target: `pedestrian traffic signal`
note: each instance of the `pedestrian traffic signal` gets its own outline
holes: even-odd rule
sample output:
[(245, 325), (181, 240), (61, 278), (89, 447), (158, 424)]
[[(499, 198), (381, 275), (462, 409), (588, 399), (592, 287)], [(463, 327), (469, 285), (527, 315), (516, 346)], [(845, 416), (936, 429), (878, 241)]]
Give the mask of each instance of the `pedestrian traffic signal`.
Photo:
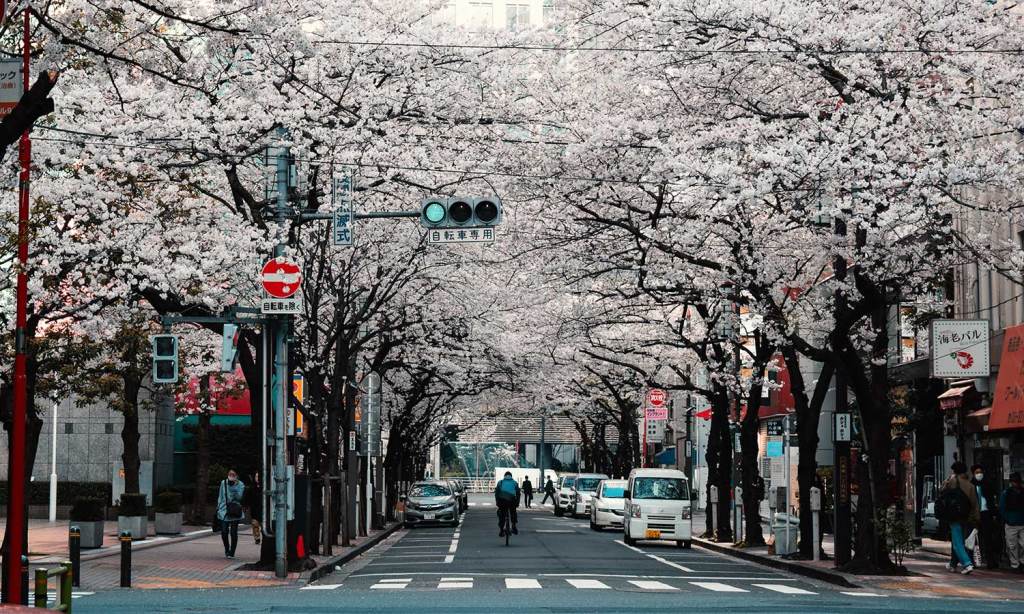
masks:
[(221, 372), (229, 373), (233, 373), (238, 359), (238, 345), (240, 334), (240, 330), (239, 326), (235, 324), (225, 323), (223, 328), (222, 343)]
[(176, 335), (168, 334), (161, 334), (151, 336), (153, 355), (153, 383), (177, 383), (179, 375), (178, 362), (178, 339)]
[(494, 197), (477, 198), (465, 197), (453, 197), (449, 198), (429, 198), (422, 201), (420, 220), (423, 227), (428, 229), (445, 228), (460, 228), (489, 227), (498, 225), (501, 221), (502, 213), (500, 200)]

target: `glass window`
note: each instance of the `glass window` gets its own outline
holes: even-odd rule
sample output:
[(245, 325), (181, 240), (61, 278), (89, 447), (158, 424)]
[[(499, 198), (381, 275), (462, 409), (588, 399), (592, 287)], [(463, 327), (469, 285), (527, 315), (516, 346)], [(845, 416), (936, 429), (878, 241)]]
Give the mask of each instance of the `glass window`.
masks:
[(514, 4), (510, 3), (506, 5), (506, 25), (509, 30), (516, 30), (529, 27), (530, 23), (530, 8), (528, 4)]
[(605, 485), (602, 491), (602, 498), (623, 498), (625, 488), (622, 486), (615, 486)]
[(596, 491), (597, 487), (600, 482), (602, 478), (580, 478), (575, 488), (579, 491)]
[(572, 488), (575, 484), (576, 478), (574, 477), (564, 477), (562, 479), (561, 488)]
[(632, 494), (632, 499), (689, 500), (688, 484), (685, 479), (677, 478), (648, 477), (635, 479)]
[(469, 12), (468, 25), (473, 28), (480, 29), (487, 29), (492, 28), (494, 24), (493, 7), (493, 2), (469, 2)]
[(451, 495), (451, 492), (449, 488), (440, 484), (416, 484), (411, 488), (409, 497), (438, 497)]

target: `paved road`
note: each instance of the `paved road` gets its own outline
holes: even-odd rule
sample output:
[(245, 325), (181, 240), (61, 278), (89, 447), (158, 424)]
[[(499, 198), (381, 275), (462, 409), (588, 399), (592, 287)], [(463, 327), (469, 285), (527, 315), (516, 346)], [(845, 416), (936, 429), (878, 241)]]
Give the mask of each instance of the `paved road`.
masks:
[(586, 521), (555, 517), (546, 509), (520, 512), (520, 533), (508, 548), (498, 536), (495, 508), (476, 502), (458, 528), (421, 528), (399, 531), (370, 552), (309, 587), (236, 590), (166, 591), (101, 591), (75, 600), (75, 612), (114, 614), (125, 612), (228, 611), (251, 612), (481, 612), (490, 609), (530, 612), (589, 612), (770, 611), (793, 612), (876, 611), (929, 612), (960, 609), (973, 612), (1020, 612), (1020, 603), (909, 598), (880, 591), (844, 589), (701, 550), (682, 550), (671, 544), (643, 543), (636, 549), (621, 544), (621, 533), (590, 531)]

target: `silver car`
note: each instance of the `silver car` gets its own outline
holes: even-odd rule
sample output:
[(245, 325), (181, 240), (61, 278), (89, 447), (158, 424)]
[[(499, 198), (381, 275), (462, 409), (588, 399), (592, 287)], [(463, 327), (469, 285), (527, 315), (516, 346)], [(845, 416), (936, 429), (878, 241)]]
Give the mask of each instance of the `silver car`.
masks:
[(459, 526), (460, 504), (459, 497), (447, 480), (435, 480), (414, 483), (410, 489), (408, 495), (401, 497), (405, 503), (405, 526), (410, 527), (423, 524), (449, 524), (454, 527)]

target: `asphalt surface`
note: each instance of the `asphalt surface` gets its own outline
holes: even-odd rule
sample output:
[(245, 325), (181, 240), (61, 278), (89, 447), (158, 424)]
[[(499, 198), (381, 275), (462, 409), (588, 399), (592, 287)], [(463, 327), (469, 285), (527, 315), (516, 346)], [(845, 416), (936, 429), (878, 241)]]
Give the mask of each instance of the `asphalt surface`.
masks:
[(591, 532), (585, 519), (555, 518), (549, 509), (521, 510), (518, 535), (514, 535), (508, 548), (499, 536), (495, 509), (482, 497), (475, 497), (459, 528), (436, 527), (401, 530), (363, 556), (312, 585), (301, 588), (101, 591), (75, 599), (74, 612), (113, 614), (124, 612), (403, 612), (485, 612), (493, 609), (521, 612), (840, 612), (933, 612), (937, 611), (1020, 612), (1021, 602), (908, 597), (867, 589), (846, 589), (699, 549), (683, 550), (670, 543), (641, 542), (636, 549), (623, 545), (620, 532)]

